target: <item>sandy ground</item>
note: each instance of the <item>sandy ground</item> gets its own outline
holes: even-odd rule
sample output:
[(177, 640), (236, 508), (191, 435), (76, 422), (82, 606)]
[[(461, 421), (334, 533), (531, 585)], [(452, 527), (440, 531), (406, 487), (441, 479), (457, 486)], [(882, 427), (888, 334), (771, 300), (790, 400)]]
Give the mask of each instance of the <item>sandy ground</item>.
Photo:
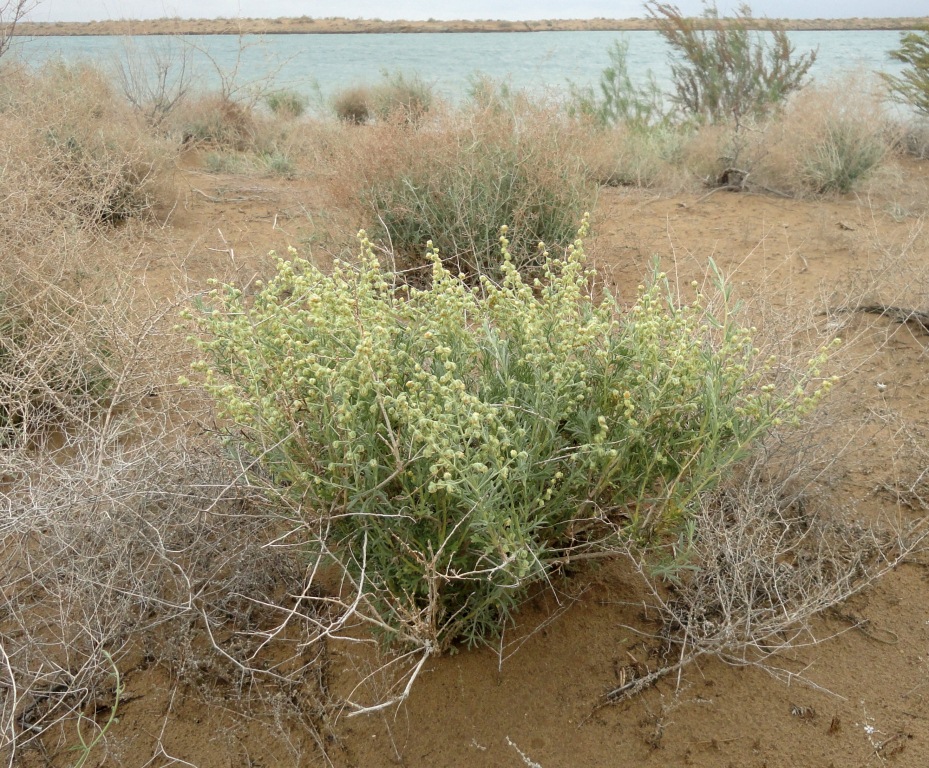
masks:
[[(17, 27), (17, 33), (31, 36), (54, 35), (237, 34), (373, 33), (575, 31), (627, 31), (655, 29), (654, 23), (647, 19), (548, 19), (524, 21), (481, 20), (429, 21), (331, 18), (315, 18), (304, 16), (296, 18), (257, 19), (251, 18), (188, 19), (168, 18), (149, 20), (103, 20), (83, 23), (71, 22), (23, 23)], [(782, 20), (785, 26), (792, 30), (904, 30), (924, 27), (929, 21), (929, 17), (857, 18)]]
[[(96, 750), (88, 766), (194, 765), (198, 768), (296, 766), (447, 768), (735, 766), (766, 768), (929, 765), (929, 575), (926, 559), (917, 557), (814, 624), (809, 644), (761, 667), (735, 667), (705, 658), (624, 703), (605, 705), (604, 695), (632, 673), (665, 664), (644, 593), (621, 562), (584, 572), (564, 591), (544, 591), (530, 600), (499, 646), (430, 660), (405, 704), (374, 715), (347, 719), (336, 709), (314, 709), (316, 688), (343, 694), (374, 661), (354, 646), (333, 644), (320, 678), (295, 687), (273, 705), (203, 666), (178, 681), (144, 653), (124, 672), (125, 694), (105, 750)], [(765, 298), (775, 315), (811, 317), (862, 292), (870, 300), (929, 309), (929, 238), (921, 227), (929, 205), (929, 162), (909, 162), (877, 179), (858, 195), (811, 202), (728, 192), (671, 195), (644, 190), (608, 189), (601, 193), (590, 247), (600, 270), (621, 296), (630, 297), (656, 254), (676, 280), (703, 279), (711, 256), (729, 274), (741, 295)], [(926, 453), (915, 452), (897, 438), (903, 433), (924, 446), (929, 435), (929, 333), (891, 318), (851, 314), (842, 319), (850, 368), (826, 409), (850, 414), (846, 432), (836, 436), (843, 456), (821, 490), (835, 514), (864, 522), (889, 517), (902, 525), (929, 512), (917, 498), (904, 493), (926, 468)], [(206, 175), (189, 162), (177, 172), (178, 202), (164, 231), (182, 258), (164, 259), (163, 244), (141, 245), (139, 280), (170, 295), (178, 282), (194, 289), (213, 274), (236, 274), (242, 282), (269, 271), (268, 250), (326, 242), (334, 221), (326, 194), (312, 181)], [(286, 711), (303, 712), (306, 723), (278, 727)], [(787, 682), (771, 674), (778, 669), (790, 673)]]

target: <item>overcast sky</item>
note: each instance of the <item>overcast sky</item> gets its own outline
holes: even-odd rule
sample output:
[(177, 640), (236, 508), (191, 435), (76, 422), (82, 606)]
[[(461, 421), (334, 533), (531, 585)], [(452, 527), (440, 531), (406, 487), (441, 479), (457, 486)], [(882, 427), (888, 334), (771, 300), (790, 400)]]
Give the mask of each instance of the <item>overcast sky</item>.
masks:
[[(75, 21), (154, 18), (177, 16), (184, 18), (338, 16), (353, 18), (410, 19), (500, 19), (523, 20), (546, 18), (640, 17), (644, 15), (641, 0), (507, 0), (448, 0), (440, 2), (423, 0), (216, 0), (38, 0), (37, 8), (28, 17), (37, 21)], [(929, 12), (927, 0), (758, 0), (753, 0), (752, 7), (756, 16), (802, 18), (923, 16)], [(684, 12), (698, 14), (702, 6), (699, 0), (679, 0), (677, 4)], [(719, 0), (718, 7), (723, 12), (737, 5), (737, 0)]]

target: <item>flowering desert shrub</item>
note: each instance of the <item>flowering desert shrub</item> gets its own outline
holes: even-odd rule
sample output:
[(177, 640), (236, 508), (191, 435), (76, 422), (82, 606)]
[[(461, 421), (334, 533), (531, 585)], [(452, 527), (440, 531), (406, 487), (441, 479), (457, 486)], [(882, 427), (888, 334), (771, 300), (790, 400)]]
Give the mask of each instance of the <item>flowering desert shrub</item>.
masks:
[(780, 419), (802, 415), (830, 384), (812, 387), (813, 369), (786, 394), (763, 381), (767, 367), (752, 344), (752, 331), (736, 324), (725, 288), (714, 312), (700, 298), (678, 306), (661, 274), (625, 314), (609, 296), (598, 302), (591, 298), (583, 244), (586, 225), (561, 259), (540, 248), (541, 276), (527, 283), (514, 266), (506, 237), (500, 237), (504, 280), (471, 286), (444, 268), (437, 253), (432, 252), (433, 278), (428, 290), (412, 288), (382, 269), (362, 233), (360, 265), (337, 264), (329, 275), (302, 259), (279, 260), (277, 276), (250, 300), (231, 284), (214, 289), (199, 318), (205, 382), (257, 473), (270, 478), (289, 496), (309, 553), (328, 553), (355, 594), (347, 602), (395, 639), (438, 651), (459, 639), (472, 643), (496, 634), (531, 586), (587, 552), (606, 553), (631, 539), (646, 545), (685, 528), (698, 496)]

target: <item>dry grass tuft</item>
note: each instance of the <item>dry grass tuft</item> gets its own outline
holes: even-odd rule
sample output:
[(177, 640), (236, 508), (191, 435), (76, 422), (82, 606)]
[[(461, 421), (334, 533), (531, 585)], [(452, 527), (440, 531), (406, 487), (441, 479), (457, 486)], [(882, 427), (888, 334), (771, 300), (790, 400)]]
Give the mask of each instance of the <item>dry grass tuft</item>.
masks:
[(376, 119), (380, 121), (400, 120), (415, 125), (423, 120), (436, 101), (432, 87), (417, 76), (408, 76), (398, 72), (391, 74), (385, 73), (381, 82), (371, 86), (354, 86), (346, 88), (336, 93), (331, 100), (332, 109), (338, 119), (345, 123), (356, 125), (364, 124)]
[(180, 133), (182, 143), (186, 145), (205, 145), (216, 148), (225, 148), (243, 152), (254, 147), (260, 136), (260, 128), (258, 118), (249, 106), (224, 98), (217, 93), (189, 100), (180, 106), (171, 117), (171, 122), (176, 133)]
[(783, 109), (758, 122), (741, 124), (738, 129), (725, 125), (708, 126), (698, 131), (688, 144), (685, 154), (688, 165), (707, 186), (726, 186), (796, 197), (851, 192), (879, 167), (898, 142), (875, 83), (869, 86), (866, 78), (859, 76), (820, 85), (808, 86), (793, 97)]
[(919, 159), (924, 160), (929, 159), (929, 120), (914, 120), (905, 125), (903, 131), (902, 144), (907, 153)]
[(333, 97), (332, 104), (333, 110), (340, 121), (350, 124), (359, 125), (366, 123), (371, 119), (372, 113), (369, 103), (371, 98), (369, 89), (361, 86), (349, 88), (339, 92)]
[(770, 185), (797, 193), (805, 191), (820, 194), (832, 192), (848, 193), (880, 165), (895, 143), (893, 135), (888, 131), (889, 121), (875, 83), (869, 84), (867, 78), (850, 77), (822, 86), (811, 86), (800, 93), (788, 106), (783, 117), (776, 123), (772, 151), (761, 162), (761, 175), (771, 181)]
[(589, 141), (594, 133), (588, 126), (566, 117), (557, 104), (533, 104), (518, 98), (509, 109), (472, 104), (458, 109), (433, 109), (427, 122), (418, 127), (400, 115), (374, 125), (349, 129), (332, 158), (333, 192), (340, 205), (351, 212), (399, 258), (398, 269), (421, 268), (426, 262), (426, 243), (431, 240), (455, 273), (496, 275), (499, 256), (499, 228), (505, 224), (516, 234), (511, 247), (517, 265), (530, 266), (536, 257), (539, 240), (554, 247), (571, 241), (584, 211), (591, 208), (596, 197), (588, 166)]
[(611, 130), (603, 132), (593, 132), (584, 145), (590, 175), (597, 183), (606, 186), (622, 186), (676, 191), (691, 184), (691, 176), (683, 166), (684, 152), (689, 136), (687, 131), (668, 127), (656, 127), (645, 130), (620, 125)]

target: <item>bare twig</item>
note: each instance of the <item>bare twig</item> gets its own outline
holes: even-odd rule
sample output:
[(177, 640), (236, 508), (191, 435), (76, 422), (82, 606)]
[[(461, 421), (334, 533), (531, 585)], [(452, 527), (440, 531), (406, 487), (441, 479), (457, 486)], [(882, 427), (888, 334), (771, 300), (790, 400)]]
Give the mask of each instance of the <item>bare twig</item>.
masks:
[(0, 59), (4, 55), (10, 46), (14, 37), (17, 25), (26, 15), (38, 5), (39, 0), (1, 0), (0, 5)]

